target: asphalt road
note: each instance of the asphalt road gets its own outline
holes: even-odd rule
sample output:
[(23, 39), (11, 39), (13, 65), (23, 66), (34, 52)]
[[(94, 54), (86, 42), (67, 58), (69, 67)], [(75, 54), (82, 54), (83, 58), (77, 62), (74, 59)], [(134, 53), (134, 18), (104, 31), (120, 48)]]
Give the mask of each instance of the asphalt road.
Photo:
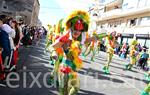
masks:
[[(108, 75), (104, 74), (102, 70), (103, 66), (105, 63), (107, 59), (106, 58), (106, 53), (102, 52), (98, 53), (100, 54), (96, 54), (95, 60), (94, 62), (90, 61), (91, 55), (91, 54), (84, 59), (83, 60), (84, 64), (83, 69), (79, 71), (80, 81), (81, 87), (79, 92), (78, 95), (140, 95), (141, 90), (145, 87), (147, 82), (144, 79), (144, 72), (141, 70), (134, 68), (133, 67), (132, 71), (128, 71), (124, 70), (125, 67), (124, 64), (129, 62), (128, 61), (124, 59), (122, 59), (115, 55), (113, 58), (110, 68), (110, 74)], [(44, 39), (40, 41), (39, 45), (33, 45), (29, 47), (21, 47), (19, 51), (20, 51), (19, 60), (17, 70), (18, 71), (14, 73), (10, 73), (10, 77), (9, 78), (8, 76), (6, 81), (0, 81), (0, 95), (58, 95), (58, 94), (57, 90), (53, 87), (54, 86), (48, 85), (47, 81), (49, 77), (49, 75), (53, 68), (54, 67), (49, 64), (49, 57), (48, 53), (44, 53), (44, 48), (45, 46)]]

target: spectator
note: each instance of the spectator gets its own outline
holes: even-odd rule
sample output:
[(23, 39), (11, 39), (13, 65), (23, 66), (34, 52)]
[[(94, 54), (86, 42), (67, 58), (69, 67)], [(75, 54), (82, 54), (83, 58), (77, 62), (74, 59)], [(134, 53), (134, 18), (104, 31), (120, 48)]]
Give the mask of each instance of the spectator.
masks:
[(13, 56), (14, 56), (14, 64), (12, 64), (13, 68), (11, 69), (15, 70), (16, 68), (16, 66), (18, 58), (18, 51), (20, 38), (20, 33), (19, 29), (18, 24), (14, 19), (11, 23), (11, 27), (15, 30), (15, 35), (16, 33), (14, 40), (13, 38), (14, 42), (15, 48)]
[(31, 45), (32, 41), (31, 43), (31, 37), (30, 39), (31, 35), (30, 30), (29, 31), (29, 26), (26, 25), (23, 29), (23, 35), (22, 42), (24, 46), (26, 46)]
[(8, 64), (4, 64), (4, 65), (6, 69), (11, 69), (9, 68), (13, 65), (11, 64), (14, 64), (14, 58), (13, 54), (14, 54), (15, 47), (13, 39), (15, 38), (15, 31), (12, 27), (11, 29), (11, 26), (10, 26), (12, 22), (12, 18), (7, 19), (9, 17), (6, 16), (6, 21), (2, 26), (2, 30), (6, 31), (8, 33), (9, 37), (10, 44), (11, 50), (10, 60)]
[(140, 57), (138, 64), (138, 66), (139, 66), (144, 70), (147, 64), (147, 61), (149, 57), (149, 54), (145, 51), (147, 51), (145, 47), (143, 50), (144, 51)]
[(5, 65), (10, 64), (11, 60), (11, 50), (9, 36), (7, 32), (2, 29), (3, 25), (3, 24), (6, 20), (6, 16), (4, 15), (0, 15), (0, 46), (3, 50), (2, 51), (2, 60), (3, 64), (7, 64)]

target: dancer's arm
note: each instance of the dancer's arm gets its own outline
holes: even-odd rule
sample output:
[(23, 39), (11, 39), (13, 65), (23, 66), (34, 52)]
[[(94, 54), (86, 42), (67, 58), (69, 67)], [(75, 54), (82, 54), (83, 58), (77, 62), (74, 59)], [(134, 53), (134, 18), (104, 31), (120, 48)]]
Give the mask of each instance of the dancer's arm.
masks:
[(87, 38), (84, 43), (84, 44), (88, 44), (92, 42), (92, 41), (96, 41), (98, 39), (94, 36)]
[(63, 42), (60, 42), (59, 39), (57, 40), (51, 45), (49, 46), (52, 47), (55, 49), (56, 49), (62, 46), (63, 44)]
[(106, 33), (103, 33), (99, 34), (93, 34), (93, 36), (86, 39), (85, 43), (84, 41), (85, 44), (90, 43), (93, 41), (102, 40), (102, 38), (106, 37), (108, 35)]

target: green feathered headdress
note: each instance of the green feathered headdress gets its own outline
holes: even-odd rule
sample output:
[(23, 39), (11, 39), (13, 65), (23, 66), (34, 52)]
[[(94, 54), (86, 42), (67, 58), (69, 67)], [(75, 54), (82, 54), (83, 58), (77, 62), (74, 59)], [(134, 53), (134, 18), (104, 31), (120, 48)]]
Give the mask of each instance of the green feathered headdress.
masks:
[(138, 43), (139, 42), (135, 39), (134, 38), (130, 44), (131, 45), (137, 45)]
[(66, 29), (73, 28), (74, 30), (75, 26), (75, 23), (79, 20), (81, 20), (82, 21), (84, 26), (84, 30), (81, 30), (85, 32), (89, 30), (88, 29), (90, 21), (89, 13), (85, 11), (81, 10), (76, 10), (72, 12), (70, 13), (72, 14), (68, 15), (68, 16), (64, 21), (64, 27), (65, 25)]

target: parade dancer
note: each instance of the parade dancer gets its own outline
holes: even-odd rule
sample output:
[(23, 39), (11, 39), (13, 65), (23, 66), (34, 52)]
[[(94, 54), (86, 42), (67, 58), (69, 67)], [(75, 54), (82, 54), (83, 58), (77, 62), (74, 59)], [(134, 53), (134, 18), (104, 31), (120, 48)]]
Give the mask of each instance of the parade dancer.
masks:
[[(82, 55), (85, 60), (86, 55), (85, 57), (85, 54), (87, 52), (88, 48), (90, 45), (90, 43), (85, 43), (87, 44), (84, 44), (85, 49), (83, 50), (82, 48)], [(90, 38), (89, 37), (89, 35), (86, 31), (86, 39)]]
[[(94, 46), (95, 48), (95, 45), (96, 41), (92, 41), (89, 45), (85, 46), (87, 47), (85, 52), (83, 53), (84, 57), (88, 56), (92, 51), (92, 53), (91, 61), (94, 61), (95, 54), (96, 52)], [(93, 35), (96, 35), (96, 31), (95, 32), (94, 30)]]
[[(76, 95), (79, 89), (79, 78), (77, 72), (82, 66), (82, 61), (79, 57), (80, 53), (81, 53), (81, 49), (80, 44), (81, 44), (85, 43), (86, 34), (85, 32), (88, 31), (89, 23), (89, 14), (85, 11), (77, 10), (75, 11), (74, 11), (66, 18), (64, 22), (66, 31), (64, 35), (59, 38), (51, 45), (50, 50), (56, 50), (58, 48), (62, 48), (64, 52), (65, 56), (63, 56), (63, 59), (61, 63), (58, 68), (58, 75), (59, 87), (59, 91), (60, 95)], [(92, 40), (90, 39), (87, 41), (86, 42), (90, 42)], [(55, 54), (57, 54), (56, 52)], [(53, 46), (53, 49), (52, 48)]]
[(99, 54), (101, 42), (100, 40), (97, 40), (97, 44), (96, 48), (97, 46), (96, 53), (98, 52), (98, 54)]
[(113, 31), (113, 32), (107, 35), (106, 40), (107, 44), (106, 42), (107, 52), (107, 62), (103, 68), (104, 72), (107, 74), (111, 73), (109, 71), (109, 66), (112, 60), (112, 59), (114, 52), (114, 51), (116, 40), (115, 35), (116, 37), (116, 31)]
[(131, 70), (133, 65), (135, 65), (137, 61), (136, 59), (137, 53), (136, 55), (136, 50), (137, 40), (135, 39), (133, 39), (132, 43), (131, 41), (130, 50), (130, 63), (126, 65), (126, 69), (129, 70)]
[(52, 45), (52, 34), (50, 30), (51, 30), (52, 27), (49, 23), (47, 26), (48, 30), (46, 37), (46, 47), (45, 50), (51, 43)]
[(20, 36), (20, 32), (17, 21), (13, 20), (12, 19), (11, 26), (15, 31), (15, 35), (16, 34), (13, 40), (14, 42), (14, 49), (15, 47), (14, 52), (13, 57), (14, 55), (14, 61), (12, 65), (11, 63), (12, 66), (10, 70), (10, 71), (14, 70), (12, 71), (16, 71), (16, 68), (18, 60), (18, 52), (19, 46)]
[[(55, 49), (57, 50), (53, 51), (52, 53), (53, 54), (53, 52), (54, 52), (55, 55), (56, 52), (57, 56), (53, 55), (52, 55), (51, 55), (51, 59), (52, 63), (50, 63), (54, 65), (54, 69), (52, 73), (52, 75), (54, 79), (53, 78), (54, 82), (54, 83), (56, 86), (57, 89), (59, 85), (58, 78), (58, 70), (60, 69), (58, 69), (61, 62), (62, 62), (64, 54), (63, 48), (61, 47), (59, 47)], [(56, 26), (55, 31), (56, 32), (55, 36), (55, 40), (56, 40), (63, 35), (64, 29), (63, 25), (62, 27), (63, 21), (63, 19), (59, 20), (59, 21)]]
[[(46, 49), (53, 43), (56, 38), (55, 35), (56, 25), (55, 25), (52, 27), (51, 25), (47, 25), (48, 27), (48, 31), (47, 35), (46, 40), (45, 52), (49, 50)], [(56, 56), (54, 56), (53, 57), (52, 52), (56, 52), (55, 51), (51, 51), (50, 54), (50, 62), (48, 62), (52, 65), (54, 65), (54, 64), (56, 61)]]
[[(150, 89), (150, 83), (147, 84), (147, 85), (142, 92), (141, 95), (149, 95)], [(145, 79), (149, 82), (150, 82), (150, 72), (149, 71), (146, 75), (145, 73)]]
[(48, 32), (46, 38), (46, 48), (45, 49), (50, 45), (53, 43), (54, 30), (54, 27), (50, 26), (52, 25), (47, 25), (48, 29)]
[(95, 41), (92, 41), (88, 48), (88, 52), (85, 52), (84, 56), (86, 57), (87, 56), (92, 52), (91, 62), (92, 61), (94, 61), (95, 51), (94, 47), (95, 43)]
[(149, 95), (150, 89), (150, 82), (144, 89), (141, 94), (142, 95)]
[[(141, 94), (142, 95), (149, 95), (150, 89), (150, 84), (149, 82), (148, 84), (144, 89)], [(148, 80), (146, 81), (150, 82), (150, 69), (145, 75), (145, 80)], [(148, 65), (150, 62), (150, 58), (148, 58)], [(149, 54), (150, 56), (150, 48), (148, 52)]]

